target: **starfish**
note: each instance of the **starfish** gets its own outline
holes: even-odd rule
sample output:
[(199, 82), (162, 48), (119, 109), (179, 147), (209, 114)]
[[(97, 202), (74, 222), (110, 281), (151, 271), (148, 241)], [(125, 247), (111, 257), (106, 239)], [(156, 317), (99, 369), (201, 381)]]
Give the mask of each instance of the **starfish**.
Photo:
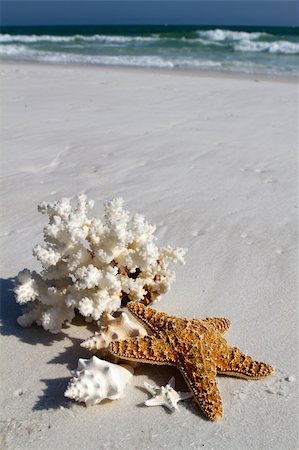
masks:
[(182, 400), (188, 399), (194, 396), (189, 392), (185, 392), (175, 391), (175, 379), (173, 376), (169, 381), (166, 386), (156, 387), (158, 386), (153, 386), (146, 382), (144, 382), (144, 387), (153, 397), (145, 401), (145, 406), (164, 406), (168, 408), (172, 412), (178, 409), (177, 403)]
[(147, 363), (177, 366), (193, 394), (196, 402), (207, 417), (212, 420), (216, 420), (222, 417), (223, 413), (221, 397), (217, 386), (216, 377), (217, 373), (249, 379), (258, 379), (274, 373), (274, 368), (268, 364), (256, 361), (243, 353), (238, 348), (229, 346), (223, 335), (230, 326), (230, 321), (224, 318), (188, 319), (174, 317), (147, 307), (137, 302), (130, 302), (126, 305), (130, 311), (153, 334), (144, 336), (115, 341), (110, 344), (109, 351), (119, 358)]

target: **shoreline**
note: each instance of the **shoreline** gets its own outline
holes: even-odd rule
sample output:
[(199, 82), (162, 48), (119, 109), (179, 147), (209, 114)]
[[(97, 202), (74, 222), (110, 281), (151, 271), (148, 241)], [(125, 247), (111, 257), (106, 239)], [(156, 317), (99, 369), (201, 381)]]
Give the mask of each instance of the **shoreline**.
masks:
[(297, 84), (299, 80), (299, 75), (284, 75), (274, 74), (252, 73), (247, 73), (231, 71), (214, 71), (207, 69), (170, 68), (125, 66), (121, 66), (71, 63), (55, 63), (31, 61), (19, 61), (2, 59), (0, 58), (0, 66), (5, 68), (5, 65), (12, 66), (29, 66), (54, 67), (66, 69), (69, 68), (76, 68), (84, 70), (94, 70), (118, 72), (135, 73), (142, 72), (146, 73), (187, 76), (203, 78), (228, 79), (257, 81), (282, 82)]

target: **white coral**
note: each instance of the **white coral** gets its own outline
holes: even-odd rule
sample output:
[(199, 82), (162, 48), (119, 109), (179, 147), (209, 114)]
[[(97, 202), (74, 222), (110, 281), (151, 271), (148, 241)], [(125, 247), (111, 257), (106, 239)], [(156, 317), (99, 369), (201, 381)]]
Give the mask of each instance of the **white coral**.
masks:
[(25, 269), (19, 273), (18, 277), (19, 283), (15, 289), (15, 293), (20, 304), (24, 304), (30, 301), (33, 301), (38, 298), (39, 291), (36, 272), (31, 272), (27, 269)]
[(43, 266), (40, 274), (25, 269), (17, 276), (15, 291), (17, 302), (26, 305), (24, 313), (17, 321), (23, 326), (28, 326), (35, 322), (53, 333), (59, 332), (63, 324), (72, 320), (77, 310), (87, 321), (98, 320), (104, 312), (112, 314), (124, 303), (131, 300), (149, 304), (160, 295), (168, 291), (175, 274), (168, 269), (169, 262), (184, 262), (185, 249), (166, 247), (158, 248), (155, 243), (155, 226), (148, 224), (142, 215), (131, 213), (123, 208), (123, 200), (118, 198), (105, 203), (105, 218), (103, 222), (96, 218), (89, 218), (88, 213), (95, 203), (83, 195), (79, 195), (75, 206), (67, 197), (53, 203), (42, 202), (38, 207), (38, 211), (49, 216), (49, 222), (44, 229), (44, 243), (33, 248), (33, 254)]

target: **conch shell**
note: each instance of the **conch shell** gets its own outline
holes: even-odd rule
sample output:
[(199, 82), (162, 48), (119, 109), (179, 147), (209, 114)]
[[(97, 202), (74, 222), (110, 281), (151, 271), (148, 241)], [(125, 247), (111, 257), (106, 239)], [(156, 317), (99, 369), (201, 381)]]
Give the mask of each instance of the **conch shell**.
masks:
[(122, 398), (124, 395), (124, 389), (134, 372), (131, 366), (125, 365), (117, 365), (100, 359), (94, 356), (89, 359), (79, 359), (77, 369), (70, 373), (74, 376), (70, 381), (64, 394), (67, 397), (80, 402), (84, 402), (87, 406), (99, 404), (102, 400), (107, 399), (114, 400)]
[(96, 332), (93, 336), (82, 342), (81, 346), (93, 352), (99, 352), (101, 356), (107, 356), (109, 344), (113, 341), (126, 339), (130, 337), (144, 337), (147, 333), (144, 327), (136, 321), (131, 319), (125, 312), (121, 312), (118, 318), (108, 314), (104, 314), (102, 325), (100, 332)]

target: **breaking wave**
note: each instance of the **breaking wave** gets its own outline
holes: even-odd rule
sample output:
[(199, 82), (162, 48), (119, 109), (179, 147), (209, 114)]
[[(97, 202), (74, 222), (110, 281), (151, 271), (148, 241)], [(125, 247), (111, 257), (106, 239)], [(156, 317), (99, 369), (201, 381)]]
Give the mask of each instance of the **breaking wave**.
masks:
[(221, 67), (221, 63), (207, 60), (203, 61), (195, 61), (191, 58), (163, 58), (155, 56), (114, 56), (110, 55), (102, 56), (101, 55), (97, 56), (68, 54), (55, 52), (50, 53), (27, 49), (26, 51), (22, 48), (15, 45), (11, 45), (0, 49), (0, 56), (9, 55), (17, 55), (24, 54), (26, 58), (32, 61), (36, 61), (54, 63), (74, 63), (78, 64), (82, 63), (87, 64), (121, 66), (126, 66), (162, 68), (172, 68), (179, 67), (183, 68), (202, 67), (202, 68)]
[(156, 42), (162, 39), (158, 37), (127, 36), (96, 35), (86, 36), (82, 35), (64, 36), (38, 35), (18, 35), (2, 34), (0, 37), (0, 43), (12, 43), (12, 42), (28, 44), (41, 43), (74, 43), (82, 41), (83, 42), (117, 43), (145, 42)]
[(198, 31), (198, 36), (202, 37), (211, 41), (221, 42), (226, 41), (237, 41), (245, 39), (257, 39), (269, 36), (269, 34), (264, 32), (254, 32), (236, 31), (217, 29), (213, 30)]

